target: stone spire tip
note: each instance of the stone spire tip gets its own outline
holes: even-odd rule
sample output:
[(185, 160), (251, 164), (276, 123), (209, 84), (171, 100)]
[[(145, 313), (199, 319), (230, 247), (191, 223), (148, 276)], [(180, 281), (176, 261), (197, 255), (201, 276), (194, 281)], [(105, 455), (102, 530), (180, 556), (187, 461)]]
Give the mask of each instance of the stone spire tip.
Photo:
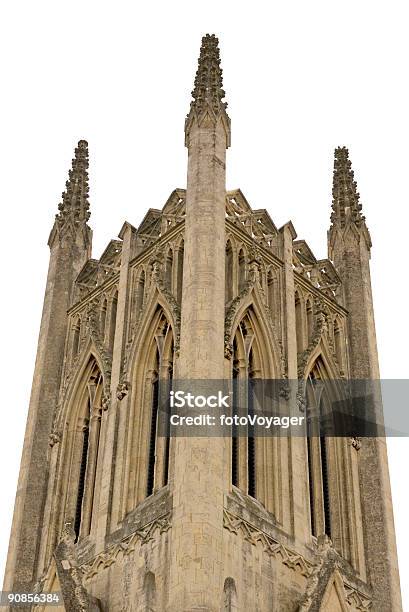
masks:
[(333, 225), (337, 224), (344, 228), (348, 219), (359, 226), (365, 221), (365, 217), (361, 214), (362, 208), (360, 201), (360, 195), (357, 190), (357, 184), (354, 178), (354, 174), (349, 156), (349, 151), (347, 147), (343, 146), (335, 147), (334, 158), (333, 185), (332, 194), (333, 196), (331, 221)]
[(62, 194), (62, 199), (58, 207), (59, 211), (56, 217), (56, 226), (61, 234), (68, 230), (75, 232), (78, 227), (86, 225), (90, 216), (88, 199), (89, 195), (89, 184), (88, 171), (89, 163), (88, 142), (82, 138), (78, 143), (74, 155), (65, 190)]
[(210, 106), (216, 114), (221, 109), (226, 110), (227, 103), (223, 101), (225, 94), (223, 87), (222, 70), (220, 66), (220, 58), (219, 41), (215, 34), (206, 34), (202, 39), (198, 63), (198, 67), (194, 83), (194, 88), (192, 92), (192, 99), (191, 108), (201, 112), (206, 105)]

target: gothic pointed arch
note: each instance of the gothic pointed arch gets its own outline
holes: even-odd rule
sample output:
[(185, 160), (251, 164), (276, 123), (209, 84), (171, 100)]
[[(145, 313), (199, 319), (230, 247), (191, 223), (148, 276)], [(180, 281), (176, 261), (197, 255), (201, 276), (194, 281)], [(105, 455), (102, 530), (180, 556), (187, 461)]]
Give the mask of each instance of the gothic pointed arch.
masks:
[(302, 351), (298, 351), (298, 378), (304, 381), (307, 377), (312, 365), (317, 357), (322, 354), (324, 360), (329, 374), (329, 378), (335, 379), (339, 379), (343, 377), (345, 373), (338, 361), (336, 351), (332, 337), (328, 315), (323, 309), (321, 304), (317, 301), (313, 307), (313, 318), (314, 322), (313, 327), (307, 348)]
[(184, 238), (182, 233), (177, 240), (174, 247), (174, 254), (175, 260), (174, 264), (176, 277), (176, 286), (174, 292), (177, 302), (180, 306), (182, 299), (183, 278), (184, 256)]
[(350, 608), (346, 599), (346, 595), (342, 578), (339, 572), (335, 570), (330, 579), (323, 595), (321, 604), (319, 608), (320, 612), (349, 612)]
[(100, 464), (101, 417), (106, 404), (106, 389), (102, 363), (89, 338), (87, 351), (83, 353), (67, 393), (57, 413), (50, 442), (55, 459), (53, 463), (54, 467), (50, 476), (49, 494), (52, 505), (50, 515), (51, 521), (43, 535), (44, 539), (42, 546), (44, 563), (48, 562), (59, 535), (66, 521), (72, 522), (77, 539), (88, 536), (95, 527), (98, 508), (98, 500)]
[(112, 358), (111, 354), (100, 341), (99, 335), (88, 328), (88, 333), (71, 368), (66, 377), (65, 382), (62, 386), (58, 405), (54, 415), (53, 431), (61, 432), (63, 427), (65, 415), (72, 409), (70, 407), (81, 382), (87, 365), (91, 359), (95, 359), (102, 374), (104, 382), (104, 409), (108, 409), (110, 397), (110, 389)]
[(241, 246), (238, 251), (238, 293), (244, 290), (247, 276), (247, 256), (245, 248)]
[(173, 277), (174, 255), (172, 246), (169, 246), (166, 253), (165, 260), (164, 278), (167, 289), (172, 292), (173, 290)]
[(128, 399), (128, 409), (121, 427), (124, 434), (124, 444), (119, 450), (123, 455), (119, 462), (123, 464), (121, 494), (123, 500), (120, 514), (123, 516), (133, 509), (145, 498), (166, 485), (168, 480), (170, 441), (166, 435), (159, 435), (158, 427), (161, 416), (160, 410), (173, 377), (175, 342), (171, 312), (163, 299), (156, 292), (156, 301), (147, 306), (139, 332), (135, 340), (127, 374), (130, 381), (130, 391)]
[(305, 349), (304, 326), (304, 299), (301, 292), (297, 288), (294, 295), (295, 301), (295, 328), (296, 336), (297, 352), (301, 352)]
[[(276, 342), (265, 310), (261, 301), (261, 293), (256, 287), (238, 309), (234, 321), (234, 333), (232, 344), (231, 374), (233, 381), (233, 410), (237, 415), (252, 415), (264, 406), (256, 405), (255, 388), (272, 379), (279, 379), (282, 373), (279, 349)], [(278, 457), (278, 446), (281, 442), (275, 437), (256, 437), (254, 427), (249, 424), (247, 428), (247, 435), (243, 435), (243, 430), (238, 436), (236, 427), (232, 427), (231, 450), (231, 471), (232, 485), (259, 501), (269, 511), (276, 515), (277, 511), (279, 480), (279, 467), (272, 457)]]
[(328, 342), (328, 338), (322, 337), (320, 341), (317, 345), (311, 352), (307, 361), (303, 375), (305, 379), (307, 379), (317, 361), (321, 361), (323, 365), (323, 371), (325, 371), (325, 378), (336, 380), (339, 378), (339, 374), (336, 363)]
[(230, 303), (233, 298), (234, 290), (234, 270), (235, 268), (233, 259), (234, 257), (234, 252), (231, 238), (228, 238), (226, 244), (225, 270), (225, 300), (227, 304)]
[(265, 374), (265, 378), (277, 378), (284, 377), (285, 373), (283, 368), (281, 350), (273, 325), (272, 320), (261, 289), (256, 282), (249, 284), (247, 292), (233, 301), (226, 314), (225, 325), (225, 353), (226, 357), (230, 358), (234, 336), (238, 326), (247, 311), (251, 310), (254, 321), (259, 330), (258, 337), (264, 339), (260, 347), (264, 354), (263, 364), (269, 364), (268, 369)]
[(145, 301), (144, 308), (140, 318), (139, 324), (125, 355), (122, 375), (123, 379), (129, 380), (132, 372), (136, 366), (141, 349), (144, 345), (145, 339), (151, 330), (150, 328), (157, 309), (161, 308), (170, 324), (173, 332), (175, 351), (177, 352), (179, 348), (180, 332), (180, 307), (155, 286), (151, 286)]
[[(305, 379), (307, 430), (306, 449), (308, 473), (310, 509), (310, 524), (313, 537), (318, 538), (325, 535), (331, 539), (336, 550), (358, 571), (364, 574), (365, 570), (362, 533), (362, 521), (360, 493), (354, 486), (359, 477), (359, 466), (356, 448), (342, 432), (338, 432), (334, 412), (344, 409), (348, 400), (345, 387), (338, 377), (338, 368), (327, 341), (322, 341), (313, 352), (307, 365)], [(331, 435), (325, 433), (329, 424)], [(354, 489), (353, 500), (349, 492)]]

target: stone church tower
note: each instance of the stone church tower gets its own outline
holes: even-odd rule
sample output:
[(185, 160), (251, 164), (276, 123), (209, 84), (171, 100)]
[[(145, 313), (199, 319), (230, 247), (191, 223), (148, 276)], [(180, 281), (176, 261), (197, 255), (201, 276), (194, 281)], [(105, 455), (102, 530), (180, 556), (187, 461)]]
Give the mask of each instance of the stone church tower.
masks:
[[(335, 437), (172, 437), (158, 435), (158, 405), (162, 383), (178, 379), (280, 379), (284, 381), (316, 379), (379, 379), (369, 266), (371, 244), (346, 148), (336, 148), (331, 225), (328, 234), (329, 259), (317, 260), (305, 240), (299, 240), (291, 221), (278, 229), (265, 209), (253, 210), (240, 190), (225, 191), (226, 151), (230, 144), (230, 120), (226, 112), (217, 38), (208, 35), (203, 38), (191, 105), (185, 124), (185, 143), (188, 149), (187, 188), (174, 190), (162, 209), (149, 209), (138, 229), (125, 221), (116, 240), (111, 240), (99, 260), (91, 258), (88, 192), (88, 145), (80, 140), (49, 241), (51, 256), (4, 586), (9, 591), (63, 592), (64, 604), (56, 610), (120, 612), (302, 612), (323, 610), (329, 612), (397, 612), (402, 610), (385, 440), (381, 438)], [(289, 384), (281, 398), (299, 412), (305, 409), (303, 397)]]

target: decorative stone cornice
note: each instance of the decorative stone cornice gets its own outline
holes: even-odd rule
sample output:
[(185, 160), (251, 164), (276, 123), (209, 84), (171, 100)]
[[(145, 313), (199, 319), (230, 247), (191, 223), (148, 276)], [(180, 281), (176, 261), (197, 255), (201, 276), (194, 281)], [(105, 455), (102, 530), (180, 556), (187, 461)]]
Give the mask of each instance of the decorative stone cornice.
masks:
[(349, 605), (356, 608), (358, 610), (364, 612), (372, 609), (372, 600), (366, 595), (347, 583), (344, 582), (344, 587), (346, 595), (346, 600)]
[(89, 563), (82, 564), (80, 568), (85, 580), (89, 580), (100, 571), (112, 565), (116, 560), (119, 554), (126, 556), (133, 552), (138, 544), (145, 544), (154, 538), (157, 533), (161, 534), (167, 532), (171, 527), (171, 512), (169, 512), (139, 528), (120, 542), (115, 544), (103, 552), (99, 554)]
[(232, 533), (243, 536), (246, 541), (255, 546), (260, 543), (266, 553), (270, 556), (280, 559), (284, 565), (296, 571), (305, 577), (309, 577), (312, 573), (314, 565), (300, 554), (288, 548), (258, 528), (232, 513), (224, 508), (223, 519), (223, 527)]

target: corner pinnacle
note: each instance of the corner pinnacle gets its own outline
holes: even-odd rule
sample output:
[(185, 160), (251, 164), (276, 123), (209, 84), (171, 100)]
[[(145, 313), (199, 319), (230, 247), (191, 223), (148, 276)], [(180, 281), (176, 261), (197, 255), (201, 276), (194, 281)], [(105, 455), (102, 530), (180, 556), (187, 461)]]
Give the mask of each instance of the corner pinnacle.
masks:
[(59, 212), (56, 216), (56, 221), (60, 229), (71, 221), (75, 225), (82, 224), (86, 224), (90, 216), (88, 198), (89, 192), (88, 169), (89, 165), (88, 144), (86, 140), (80, 140), (75, 150), (75, 155), (72, 161), (72, 167), (69, 172), (69, 177), (66, 183), (66, 189), (62, 194), (62, 200), (58, 207)]
[(362, 205), (359, 200), (360, 196), (357, 190), (357, 184), (354, 179), (354, 173), (351, 167), (351, 162), (349, 159), (349, 150), (345, 147), (336, 147), (335, 152), (333, 179), (333, 185), (332, 196), (333, 194), (331, 221), (333, 225), (337, 224), (342, 228), (344, 227), (348, 218), (358, 226), (365, 222), (365, 218), (362, 214)]

